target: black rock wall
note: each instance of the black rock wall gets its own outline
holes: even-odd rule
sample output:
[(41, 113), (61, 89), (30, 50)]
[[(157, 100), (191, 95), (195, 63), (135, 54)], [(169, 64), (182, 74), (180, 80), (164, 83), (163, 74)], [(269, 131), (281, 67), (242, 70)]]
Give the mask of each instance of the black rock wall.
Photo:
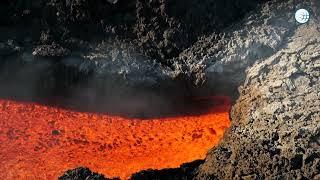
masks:
[[(0, 25), (5, 25), (9, 26), (22, 24), (30, 26), (31, 25), (43, 31), (42, 36), (50, 36), (49, 41), (42, 41), (41, 43), (50, 43), (53, 41), (57, 41), (63, 44), (72, 37), (88, 40), (94, 36), (120, 37), (120, 39), (133, 42), (141, 51), (167, 65), (173, 64), (169, 59), (176, 57), (185, 49), (194, 43), (199, 36), (214, 32), (219, 33), (221, 30), (242, 17), (249, 11), (253, 9), (262, 0), (249, 0), (245, 1), (237, 0), (165, 0), (154, 0), (150, 1), (142, 0), (120, 0), (115, 3), (111, 3), (105, 0), (42, 0), (29, 1), (25, 0), (19, 0), (7, 1), (1, 1), (0, 7), (1, 13)], [(40, 33), (38, 39), (41, 39)]]

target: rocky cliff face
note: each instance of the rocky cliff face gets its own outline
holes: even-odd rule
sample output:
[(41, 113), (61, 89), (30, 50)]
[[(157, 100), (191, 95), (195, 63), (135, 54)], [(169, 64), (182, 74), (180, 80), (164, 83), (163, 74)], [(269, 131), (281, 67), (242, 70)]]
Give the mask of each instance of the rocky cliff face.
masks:
[[(229, 56), (221, 56), (231, 62), (237, 62), (245, 60), (250, 56), (247, 52), (257, 58), (253, 66), (247, 66), (246, 77), (244, 82), (239, 89), (240, 96), (232, 110), (233, 125), (220, 145), (209, 152), (205, 163), (198, 168), (195, 179), (262, 179), (266, 178), (285, 179), (318, 179), (320, 175), (319, 127), (320, 115), (319, 110), (320, 90), (318, 66), (320, 59), (319, 53), (320, 47), (319, 34), (320, 36), (319, 25), (314, 18), (309, 24), (301, 25), (296, 24), (293, 18), (293, 13), (297, 7), (289, 2), (266, 5), (261, 9), (262, 16), (247, 20), (240, 31), (236, 31), (231, 39), (237, 39), (238, 33), (249, 34), (242, 43), (237, 41), (230, 41), (230, 47), (225, 50)], [(238, 54), (231, 55), (232, 49), (237, 49)], [(308, 4), (298, 4), (298, 7), (306, 7)], [(250, 46), (250, 42), (254, 43), (254, 46)], [(260, 34), (254, 33), (257, 29)]]
[(319, 91), (320, 93), (318, 65), (320, 61), (319, 54), (319, 31), (316, 24), (310, 24), (309, 26), (299, 27), (290, 38), (288, 36), (288, 42), (282, 48), (270, 57), (259, 63), (257, 63), (247, 71), (247, 75), (245, 83), (240, 88), (240, 97), (233, 108), (232, 112), (233, 126), (220, 146), (209, 153), (205, 163), (199, 168), (197, 176), (198, 180), (205, 177), (228, 178), (264, 178), (268, 177), (279, 178), (319, 178), (320, 169), (319, 158), (319, 121), (320, 117), (319, 110)]

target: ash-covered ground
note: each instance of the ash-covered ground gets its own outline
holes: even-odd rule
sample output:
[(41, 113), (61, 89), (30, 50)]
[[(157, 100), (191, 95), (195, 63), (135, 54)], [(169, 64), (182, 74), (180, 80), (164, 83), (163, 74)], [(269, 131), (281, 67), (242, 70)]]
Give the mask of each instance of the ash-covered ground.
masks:
[[(264, 1), (257, 0), (245, 1), (236, 0), (176, 1), (157, 0), (147, 1), (138, 0), (98, 1), (94, 3), (88, 0), (68, 1), (15, 1), (1, 1), (1, 22), (0, 67), (1, 97), (34, 99), (46, 97), (67, 96), (69, 100), (63, 103), (72, 106), (87, 102), (83, 110), (97, 109), (97, 105), (104, 105), (106, 99), (113, 102), (108, 110), (121, 112), (141, 104), (140, 109), (133, 108), (131, 112), (145, 112), (150, 106), (149, 96), (155, 102), (162, 102), (152, 106), (157, 110), (164, 106), (171, 110), (171, 99), (179, 94), (185, 96), (220, 94), (232, 96), (235, 102), (231, 112), (232, 126), (220, 144), (209, 152), (204, 162), (195, 162), (176, 169), (143, 171), (132, 176), (132, 179), (295, 179), (320, 179), (320, 90), (319, 75), (320, 53), (319, 8), (319, 1), (286, 1), (282, 0)], [(311, 11), (311, 20), (306, 24), (298, 24), (293, 17), (298, 8), (305, 8)], [(77, 169), (75, 173), (69, 172), (60, 178), (79, 179), (82, 169)], [(128, 99), (128, 106), (123, 107), (118, 99)], [(88, 177), (94, 179), (95, 175), (85, 170)]]

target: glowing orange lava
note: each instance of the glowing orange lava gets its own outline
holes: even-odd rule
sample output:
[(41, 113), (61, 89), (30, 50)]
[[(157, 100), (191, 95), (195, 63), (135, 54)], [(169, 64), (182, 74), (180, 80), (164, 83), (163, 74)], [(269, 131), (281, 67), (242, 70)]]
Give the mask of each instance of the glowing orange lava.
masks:
[(224, 132), (230, 125), (229, 115), (230, 101), (227, 97), (218, 97), (223, 103), (212, 107), (211, 111), (205, 114), (194, 116), (161, 118), (144, 120), (126, 118), (115, 116), (78, 112), (31, 103), (24, 103), (5, 100), (0, 100), (0, 179), (55, 179), (66, 170), (80, 166), (85, 166), (95, 171), (111, 177), (118, 176), (126, 180), (132, 173), (149, 168), (156, 169), (177, 167), (183, 163), (204, 158), (208, 150), (218, 143)]

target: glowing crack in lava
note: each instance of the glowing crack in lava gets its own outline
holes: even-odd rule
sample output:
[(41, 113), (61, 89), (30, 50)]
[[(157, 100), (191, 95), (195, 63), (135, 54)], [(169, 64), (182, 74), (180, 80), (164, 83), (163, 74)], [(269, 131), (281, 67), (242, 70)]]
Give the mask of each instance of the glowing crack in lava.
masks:
[(129, 178), (131, 174), (148, 168), (157, 169), (178, 167), (183, 163), (205, 158), (207, 151), (219, 142), (225, 131), (230, 125), (229, 115), (230, 101), (228, 97), (210, 97), (212, 101), (219, 100), (220, 104), (213, 106), (208, 113), (200, 115), (172, 117), (143, 120), (122, 118), (124, 117), (79, 112), (30, 103), (24, 103), (6, 100), (0, 100), (0, 162), (1, 170), (0, 175), (1, 179), (55, 179), (69, 169), (84, 165), (94, 171), (113, 177)]

